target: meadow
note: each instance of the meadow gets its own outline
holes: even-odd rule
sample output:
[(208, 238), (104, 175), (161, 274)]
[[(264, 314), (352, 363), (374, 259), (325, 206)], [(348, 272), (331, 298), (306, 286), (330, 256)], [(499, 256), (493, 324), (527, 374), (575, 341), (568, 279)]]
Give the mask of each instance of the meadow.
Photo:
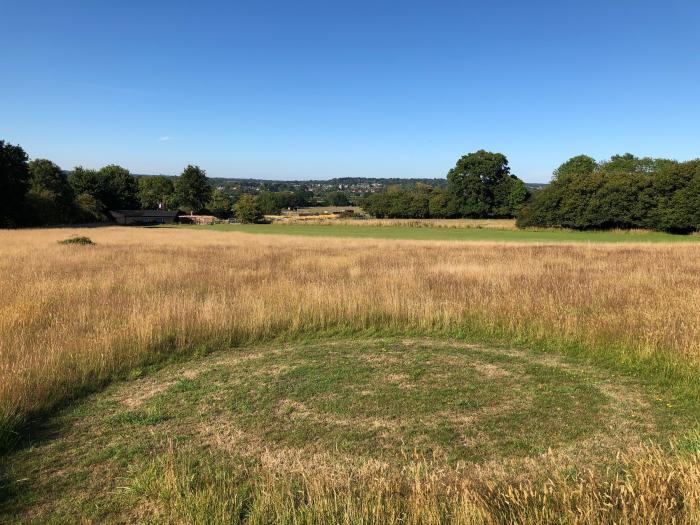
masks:
[[(640, 523), (659, 522), (700, 523), (700, 244), (647, 242), (646, 234), (613, 234), (628, 242), (502, 242), (485, 237), (473, 242), (292, 235), (294, 226), (281, 225), (258, 236), (256, 227), (226, 227), (53, 229), (0, 231), (0, 433), (1, 437), (0, 518), (5, 522), (330, 523)], [(58, 244), (71, 236), (88, 236), (95, 245)], [(403, 228), (412, 232), (452, 232), (454, 228)], [(376, 226), (386, 232), (401, 226)]]

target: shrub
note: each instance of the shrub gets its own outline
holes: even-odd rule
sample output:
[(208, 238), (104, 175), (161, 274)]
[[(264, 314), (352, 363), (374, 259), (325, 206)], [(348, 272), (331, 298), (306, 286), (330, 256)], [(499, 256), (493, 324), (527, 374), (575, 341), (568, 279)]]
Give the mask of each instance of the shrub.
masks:
[(84, 245), (92, 245), (96, 244), (88, 237), (84, 236), (76, 236), (58, 242), (65, 245), (75, 244)]
[(256, 197), (251, 195), (243, 195), (233, 207), (234, 216), (242, 223), (258, 223), (264, 220), (264, 216), (261, 210)]

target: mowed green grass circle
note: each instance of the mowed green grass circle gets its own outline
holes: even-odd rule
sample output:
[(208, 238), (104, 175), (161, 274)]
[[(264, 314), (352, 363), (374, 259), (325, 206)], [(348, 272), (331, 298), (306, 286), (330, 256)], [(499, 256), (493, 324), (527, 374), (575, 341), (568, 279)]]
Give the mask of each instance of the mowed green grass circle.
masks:
[[(337, 451), (381, 458), (417, 453), (423, 455), (441, 454), (449, 459), (472, 460), (535, 453), (576, 440), (599, 429), (606, 415), (607, 396), (584, 376), (550, 365), (535, 363), (520, 356), (485, 352), (480, 348), (438, 347), (413, 343), (364, 348), (344, 344), (290, 349), (284, 356), (283, 367), (265, 356), (241, 364), (225, 388), (230, 416), (244, 432), (263, 437), (268, 445)], [(198, 381), (210, 380), (205, 376)]]
[(664, 405), (637, 380), (559, 356), (520, 349), (484, 347), (440, 338), (393, 338), (301, 342), (234, 349), (153, 370), (141, 377), (117, 383), (62, 410), (33, 432), (31, 444), (4, 458), (3, 500), (6, 516), (27, 517), (38, 507), (43, 510), (33, 518), (87, 515), (98, 521), (129, 509), (145, 480), (151, 479), (155, 466), (179, 453), (195, 466), (216, 464), (236, 471), (253, 469), (268, 460), (284, 470), (288, 458), (293, 464), (360, 465), (378, 461), (400, 469), (419, 460), (450, 467), (478, 465), (486, 472), (496, 472), (501, 465), (516, 473), (534, 468), (541, 454), (555, 454), (559, 465), (575, 470), (609, 466), (616, 452), (655, 439), (661, 443), (686, 423), (670, 419)]
[(331, 452), (353, 457), (398, 461), (407, 457), (440, 457), (449, 462), (462, 461), (479, 462), (531, 456), (562, 447), (577, 448), (579, 440), (605, 441), (612, 430), (619, 442), (653, 433), (654, 419), (645, 411), (648, 404), (643, 393), (599, 371), (567, 365), (563, 360), (512, 350), (498, 350), (444, 341), (412, 339), (380, 341), (337, 341), (252, 351), (242, 351), (211, 362), (202, 370), (179, 379), (171, 378), (167, 387), (132, 410), (115, 415), (114, 421), (126, 425), (176, 425), (196, 413), (200, 427), (206, 429), (204, 441), (218, 434), (218, 445), (230, 438), (242, 450), (295, 449), (306, 453)]

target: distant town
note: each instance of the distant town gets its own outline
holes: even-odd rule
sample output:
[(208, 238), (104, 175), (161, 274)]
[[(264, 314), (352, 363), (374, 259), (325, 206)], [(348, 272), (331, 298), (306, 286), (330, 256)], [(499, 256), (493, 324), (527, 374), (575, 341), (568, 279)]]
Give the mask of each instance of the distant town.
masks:
[[(392, 186), (396, 186), (406, 189), (414, 188), (418, 184), (444, 189), (447, 185), (447, 178), (393, 178), (351, 177), (333, 178), (325, 180), (269, 180), (265, 179), (209, 177), (210, 183), (217, 189), (228, 192), (237, 191), (244, 193), (255, 193), (263, 191), (269, 191), (273, 192), (306, 190), (318, 195), (330, 192), (340, 191), (350, 195), (359, 196), (381, 192)], [(525, 187), (530, 191), (538, 190), (547, 185), (543, 183), (531, 183), (525, 182)], [(149, 177), (155, 175), (142, 174), (135, 177)], [(178, 177), (172, 175), (173, 180)]]

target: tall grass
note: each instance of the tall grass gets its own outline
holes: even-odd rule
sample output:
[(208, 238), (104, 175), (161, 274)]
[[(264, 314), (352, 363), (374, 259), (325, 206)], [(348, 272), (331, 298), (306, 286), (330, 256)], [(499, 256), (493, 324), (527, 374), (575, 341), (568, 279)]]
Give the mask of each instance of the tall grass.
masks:
[(371, 240), (358, 241), (257, 236), (203, 231), (105, 228), (88, 232), (97, 244), (90, 247), (56, 245), (68, 232), (60, 230), (0, 231), (0, 414), (7, 420), (46, 408), (66, 395), (158, 356), (152, 354), (188, 349), (218, 340), (226, 344), (297, 333), (331, 329), (458, 329), (476, 323), (487, 328), (501, 327), (530, 337), (557, 337), (604, 345), (617, 344), (640, 356), (663, 352), (698, 364), (700, 357), (700, 246), (457, 244)]
[(516, 483), (474, 481), (468, 472), (456, 471), (423, 460), (395, 470), (380, 462), (367, 462), (359, 466), (337, 462), (329, 466), (324, 461), (299, 463), (272, 455), (264, 456), (258, 465), (250, 466), (234, 460), (193, 460), (190, 455), (175, 450), (152, 461), (130, 488), (168, 523), (245, 523), (249, 525), (275, 523), (320, 524), (407, 524), (424, 525), (449, 523), (463, 525), (512, 523), (527, 524), (602, 523), (631, 524), (700, 523), (700, 462), (697, 457), (671, 459), (657, 449), (650, 448), (640, 452), (618, 455), (616, 468), (603, 477), (587, 472), (572, 476), (544, 457), (542, 467), (549, 467), (548, 476)]
[[(200, 349), (324, 331), (441, 331), (515, 334), (524, 341), (566, 341), (604, 352), (615, 347), (614, 357), (633, 363), (658, 356), (664, 363), (698, 366), (700, 358), (700, 245), (552, 245), (476, 243), (471, 244), (262, 236), (197, 230), (105, 228), (89, 230), (0, 231), (0, 437), (6, 445), (29, 418), (48, 411), (64, 400), (143, 365)], [(506, 499), (500, 503), (518, 521), (518, 510), (530, 493), (513, 487), (498, 491)], [(89, 235), (97, 244), (89, 247), (56, 243), (70, 235)], [(482, 516), (481, 500), (468, 497), (466, 515)], [(697, 514), (698, 493), (678, 488), (692, 505)], [(681, 486), (698, 479), (695, 465), (685, 474)], [(545, 502), (546, 522), (561, 507)], [(594, 489), (571, 487), (570, 499)], [(665, 476), (667, 471), (649, 467), (648, 476)], [(571, 508), (575, 500), (560, 504)], [(566, 496), (551, 495), (557, 502)]]

